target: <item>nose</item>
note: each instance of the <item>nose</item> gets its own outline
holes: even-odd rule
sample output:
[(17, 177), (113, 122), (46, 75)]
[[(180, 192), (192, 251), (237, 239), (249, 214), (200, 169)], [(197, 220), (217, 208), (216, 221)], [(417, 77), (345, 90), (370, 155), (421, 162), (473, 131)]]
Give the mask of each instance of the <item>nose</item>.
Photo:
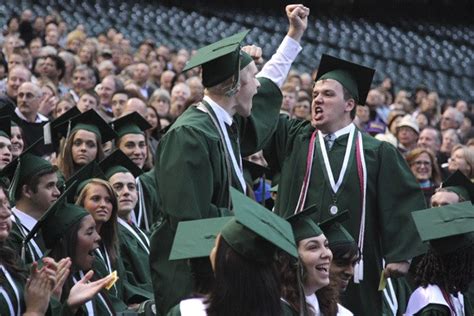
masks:
[(354, 266), (351, 264), (347, 265), (346, 269), (344, 269), (344, 272), (347, 276), (352, 277), (354, 274)]
[(96, 232), (98, 231), (95, 231), (95, 237), (94, 241), (98, 244), (101, 240), (101, 236)]
[(61, 193), (59, 189), (58, 190), (57, 186), (54, 186), (53, 196), (58, 197), (59, 197)]

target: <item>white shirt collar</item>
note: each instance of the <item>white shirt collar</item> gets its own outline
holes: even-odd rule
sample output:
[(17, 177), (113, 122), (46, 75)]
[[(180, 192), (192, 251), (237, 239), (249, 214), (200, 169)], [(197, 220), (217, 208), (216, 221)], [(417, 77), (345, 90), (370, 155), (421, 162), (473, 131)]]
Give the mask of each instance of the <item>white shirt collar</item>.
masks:
[(319, 304), (318, 300), (315, 294), (311, 294), (313, 295), (306, 296), (306, 302), (313, 307), (316, 316), (320, 316), (321, 315), (320, 311)]
[(219, 122), (223, 122), (227, 124), (229, 127), (233, 122), (233, 120), (229, 113), (226, 111), (218, 104), (214, 101), (208, 96), (204, 96), (203, 100), (207, 102), (211, 107), (215, 114)]
[(22, 211), (21, 211), (15, 207), (13, 207), (12, 210), (13, 213), (17, 216), (20, 221), (21, 222), (17, 224), (20, 224), (27, 228), (30, 232), (35, 225), (36, 225), (37, 221), (36, 219), (27, 214)]
[[(350, 124), (343, 128), (333, 133), (335, 135), (335, 139), (336, 139), (341, 136), (347, 134), (349, 134), (354, 127), (355, 129), (355, 125), (352, 123), (350, 123)], [(328, 134), (321, 133), (323, 137), (327, 135)]]
[[(39, 123), (48, 121), (48, 118), (43, 115), (39, 113), (37, 113), (36, 118), (34, 123)], [(15, 109), (15, 113), (23, 120), (28, 121), (26, 117), (22, 114), (18, 107)]]

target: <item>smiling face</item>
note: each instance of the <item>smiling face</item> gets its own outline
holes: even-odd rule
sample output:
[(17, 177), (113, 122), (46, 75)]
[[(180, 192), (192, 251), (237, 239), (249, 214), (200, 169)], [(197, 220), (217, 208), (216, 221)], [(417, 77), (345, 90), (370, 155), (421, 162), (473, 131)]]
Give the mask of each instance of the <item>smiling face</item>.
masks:
[(87, 271), (92, 268), (92, 265), (95, 259), (94, 250), (99, 247), (99, 243), (101, 239), (99, 235), (96, 230), (96, 224), (93, 217), (90, 215), (86, 215), (81, 221), (79, 229), (77, 233), (77, 244), (75, 248), (75, 253), (74, 260), (73, 264), (82, 270)]
[(84, 198), (84, 203), (83, 207), (91, 214), (95, 221), (99, 231), (101, 225), (105, 223), (111, 218), (113, 209), (112, 198), (109, 194), (108, 190), (102, 184), (97, 184), (91, 183), (88, 188)]
[(20, 127), (16, 126), (12, 126), (11, 129), (11, 135), (12, 153), (13, 159), (17, 157), (22, 153), (24, 148), (24, 144), (23, 137), (21, 133)]
[(138, 194), (135, 179), (131, 173), (118, 172), (113, 175), (109, 180), (109, 182), (112, 186), (118, 197), (118, 216), (126, 220), (127, 220), (130, 213), (135, 207), (138, 200)]
[(307, 238), (298, 242), (298, 253), (305, 270), (304, 288), (306, 296), (313, 293), (329, 284), (329, 274), (332, 257), (332, 253), (328, 246), (328, 242), (323, 233), (321, 236)]
[(418, 181), (423, 181), (430, 180), (432, 175), (432, 163), (430, 157), (427, 153), (421, 153), (410, 165), (411, 170), (415, 176)]
[(147, 147), (144, 135), (140, 134), (127, 134), (122, 136), (119, 143), (119, 149), (121, 149), (139, 168), (143, 168), (147, 157)]
[(10, 209), (10, 205), (6, 192), (3, 188), (0, 188), (0, 242), (4, 242), (7, 238), (8, 237), (12, 227), (11, 218), (12, 213)]
[(471, 167), (467, 162), (465, 158), (463, 149), (461, 148), (460, 148), (453, 151), (448, 161), (448, 170), (452, 173), (458, 170), (468, 177), (470, 177), (471, 171), (472, 173)]
[(85, 165), (95, 159), (98, 151), (97, 138), (95, 134), (91, 132), (84, 130), (78, 130), (74, 135), (71, 149), (73, 162), (80, 166)]
[(354, 268), (360, 257), (357, 255), (350, 257), (351, 253), (347, 253), (339, 259), (335, 259), (331, 262), (330, 273), (330, 278), (332, 283), (336, 285), (337, 290), (341, 293), (345, 292), (350, 281), (354, 274)]
[(312, 114), (311, 125), (326, 134), (334, 132), (350, 124), (352, 120), (350, 114), (351, 110), (355, 107), (355, 102), (351, 97), (347, 100), (344, 99), (344, 95), (343, 86), (338, 82), (332, 79), (324, 79), (316, 82), (313, 91)]

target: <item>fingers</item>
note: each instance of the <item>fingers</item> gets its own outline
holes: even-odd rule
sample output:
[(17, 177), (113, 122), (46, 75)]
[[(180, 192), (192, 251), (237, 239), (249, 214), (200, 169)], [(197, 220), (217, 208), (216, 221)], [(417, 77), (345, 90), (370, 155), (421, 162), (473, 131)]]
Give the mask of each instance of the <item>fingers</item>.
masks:
[(80, 281), (81, 282), (78, 282), (83, 284), (89, 282), (93, 275), (94, 275), (94, 271), (93, 270), (89, 270), (86, 274)]
[(290, 4), (292, 5), (288, 5), (285, 9), (288, 16), (294, 16), (292, 17), (298, 16), (301, 18), (305, 18), (309, 15), (310, 11), (309, 8), (301, 4)]
[(248, 54), (254, 59), (258, 59), (262, 57), (262, 50), (260, 47), (253, 45), (249, 45), (242, 47), (242, 50)]

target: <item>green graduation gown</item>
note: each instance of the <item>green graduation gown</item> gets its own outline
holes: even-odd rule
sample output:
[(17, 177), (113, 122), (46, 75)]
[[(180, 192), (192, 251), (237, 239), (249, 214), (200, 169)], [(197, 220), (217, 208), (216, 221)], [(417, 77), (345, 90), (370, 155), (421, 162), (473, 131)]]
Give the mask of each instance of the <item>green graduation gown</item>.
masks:
[[(359, 284), (350, 283), (343, 304), (356, 315), (382, 315), (382, 293), (377, 290), (382, 269), (382, 258), (388, 263), (404, 261), (422, 253), (425, 249), (419, 237), (410, 213), (425, 208), (424, 197), (415, 179), (403, 158), (392, 145), (377, 140), (363, 132), (363, 152), (367, 169), (366, 221), (363, 252), (364, 264), (364, 278)], [(308, 121), (289, 120), (286, 116), (281, 116), (276, 131), (263, 154), (272, 169), (281, 171), (281, 175), (275, 212), (285, 218), (294, 213), (298, 200), (305, 173), (309, 141), (314, 129)], [(346, 175), (337, 195), (337, 205), (340, 210), (349, 209), (350, 218), (343, 223), (354, 238), (358, 241), (361, 218), (361, 193), (355, 155), (355, 147), (354, 143)], [(305, 206), (316, 204), (320, 212), (315, 215), (315, 220), (319, 222), (332, 216), (329, 211), (329, 207), (333, 202), (332, 190), (323, 173), (323, 164), (318, 141), (316, 141), (315, 153)], [(347, 133), (336, 139), (332, 148), (327, 154), (335, 179), (338, 179), (348, 139)]]
[[(228, 177), (224, 149), (218, 131), (208, 114), (215, 115), (209, 105), (205, 105), (211, 113), (206, 113), (194, 106), (187, 109), (177, 120), (162, 138), (157, 148), (155, 170), (161, 211), (164, 219), (162, 223), (152, 234), (150, 260), (156, 305), (162, 315), (192, 291), (192, 279), (189, 268), (185, 260), (175, 261), (168, 261), (178, 221), (227, 216), (231, 213), (227, 207), (229, 198)], [(259, 78), (261, 85), (253, 100), (252, 115), (246, 119), (234, 115), (239, 130), (241, 154), (245, 156), (259, 151), (269, 139), (275, 128), (282, 99), (280, 89), (268, 78)], [(232, 167), (232, 186), (242, 190)]]
[[(17, 253), (20, 258), (21, 256), (23, 241), (26, 236), (28, 232), (25, 227), (20, 227), (21, 223), (17, 217), (15, 217), (15, 221), (12, 221), (12, 228), (7, 240), (6, 244)], [(31, 264), (35, 261), (40, 260), (43, 255), (46, 250), (44, 244), (41, 231), (34, 235), (36, 236), (32, 239), (39, 248), (39, 249), (43, 254), (37, 253), (36, 249), (31, 242), (25, 247), (25, 258), (23, 263), (27, 265)]]
[[(15, 316), (16, 315), (22, 315), (26, 308), (24, 298), (24, 288), (25, 284), (14, 278), (11, 273), (5, 274), (3, 269), (7, 270), (4, 266), (0, 265), (0, 315), (11, 315), (10, 310), (11, 308)], [(19, 296), (17, 298), (16, 292)], [(10, 282), (12, 280), (13, 284)]]
[[(124, 265), (128, 282), (151, 293), (153, 292), (149, 264), (149, 249), (148, 244), (144, 241), (139, 241), (136, 236), (120, 223), (118, 225), (119, 233), (120, 257)], [(145, 238), (137, 234), (139, 238)]]
[[(138, 194), (143, 195), (143, 199), (145, 208), (145, 212), (148, 222), (149, 229), (146, 228), (145, 221), (142, 219), (140, 223), (137, 223), (138, 226), (147, 233), (151, 233), (152, 227), (159, 224), (161, 222), (162, 216), (159, 211), (158, 202), (159, 195), (157, 193), (158, 191), (155, 179), (155, 172), (153, 167), (150, 171), (144, 173), (138, 177), (141, 185), (141, 190)], [(139, 207), (140, 207), (138, 202), (135, 211), (135, 216), (138, 217)]]

